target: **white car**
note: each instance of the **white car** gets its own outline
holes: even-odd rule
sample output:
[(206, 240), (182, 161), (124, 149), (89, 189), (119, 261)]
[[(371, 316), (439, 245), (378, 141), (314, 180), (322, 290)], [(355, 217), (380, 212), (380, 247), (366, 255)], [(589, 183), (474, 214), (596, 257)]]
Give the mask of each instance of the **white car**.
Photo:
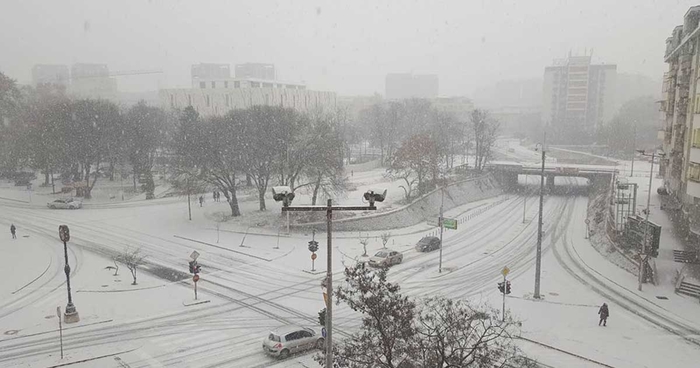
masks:
[(276, 329), (270, 332), (267, 338), (263, 339), (262, 348), (266, 354), (282, 359), (286, 359), (289, 355), (312, 349), (323, 349), (324, 345), (324, 338), (318, 334), (312, 329), (294, 325), (288, 325)]
[(399, 252), (387, 249), (385, 250), (381, 250), (371, 257), (369, 261), (369, 265), (373, 267), (388, 267), (392, 265), (401, 263), (403, 259), (403, 255)]
[(47, 202), (47, 207), (53, 209), (78, 209), (82, 207), (82, 202), (79, 200), (71, 198), (67, 198), (65, 199), (57, 199), (51, 202)]

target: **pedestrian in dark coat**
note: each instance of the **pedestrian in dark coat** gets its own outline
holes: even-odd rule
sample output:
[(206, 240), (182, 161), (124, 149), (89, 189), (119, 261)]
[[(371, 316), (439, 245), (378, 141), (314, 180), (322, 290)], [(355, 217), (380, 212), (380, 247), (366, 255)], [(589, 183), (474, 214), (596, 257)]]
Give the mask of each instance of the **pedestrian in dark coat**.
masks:
[(10, 228), (11, 234), (13, 239), (16, 239), (16, 228), (14, 224), (11, 224)]
[(607, 319), (609, 315), (609, 311), (608, 307), (606, 303), (603, 303), (598, 312), (600, 316), (599, 326), (600, 326), (602, 322), (603, 326), (606, 326)]
[(199, 199), (200, 207), (204, 206), (203, 205), (204, 200), (204, 196), (202, 195), (200, 195)]

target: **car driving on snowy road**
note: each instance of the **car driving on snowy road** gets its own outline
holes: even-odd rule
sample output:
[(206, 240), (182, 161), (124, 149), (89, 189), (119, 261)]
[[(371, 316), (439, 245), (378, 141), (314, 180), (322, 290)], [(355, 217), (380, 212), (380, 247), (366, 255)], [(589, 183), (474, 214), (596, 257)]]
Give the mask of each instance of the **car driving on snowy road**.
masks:
[(78, 209), (82, 207), (82, 202), (79, 200), (71, 198), (67, 198), (65, 199), (57, 199), (51, 202), (47, 202), (47, 207), (53, 209)]

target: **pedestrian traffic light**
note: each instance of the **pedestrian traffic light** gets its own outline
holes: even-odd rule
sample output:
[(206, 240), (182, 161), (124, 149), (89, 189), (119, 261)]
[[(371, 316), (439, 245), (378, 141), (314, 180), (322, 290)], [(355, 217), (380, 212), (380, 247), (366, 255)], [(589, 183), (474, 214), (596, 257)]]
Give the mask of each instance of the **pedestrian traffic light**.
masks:
[(499, 282), (498, 284), (498, 288), (501, 293), (504, 293), (505, 291), (504, 287), (504, 283), (503, 282)]
[(506, 294), (510, 294), (511, 292), (511, 285), (510, 281), (507, 281), (506, 284)]

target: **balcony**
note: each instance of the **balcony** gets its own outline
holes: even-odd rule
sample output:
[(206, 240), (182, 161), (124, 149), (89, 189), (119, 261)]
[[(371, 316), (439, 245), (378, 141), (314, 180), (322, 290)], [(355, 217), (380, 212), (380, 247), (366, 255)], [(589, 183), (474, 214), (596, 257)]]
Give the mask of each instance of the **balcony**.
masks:
[(686, 194), (693, 197), (700, 198), (700, 182), (694, 181), (689, 179), (687, 182), (686, 189)]
[(696, 163), (700, 163), (700, 146), (696, 146), (696, 144), (694, 143), (690, 150), (690, 158), (689, 156), (690, 161)]

